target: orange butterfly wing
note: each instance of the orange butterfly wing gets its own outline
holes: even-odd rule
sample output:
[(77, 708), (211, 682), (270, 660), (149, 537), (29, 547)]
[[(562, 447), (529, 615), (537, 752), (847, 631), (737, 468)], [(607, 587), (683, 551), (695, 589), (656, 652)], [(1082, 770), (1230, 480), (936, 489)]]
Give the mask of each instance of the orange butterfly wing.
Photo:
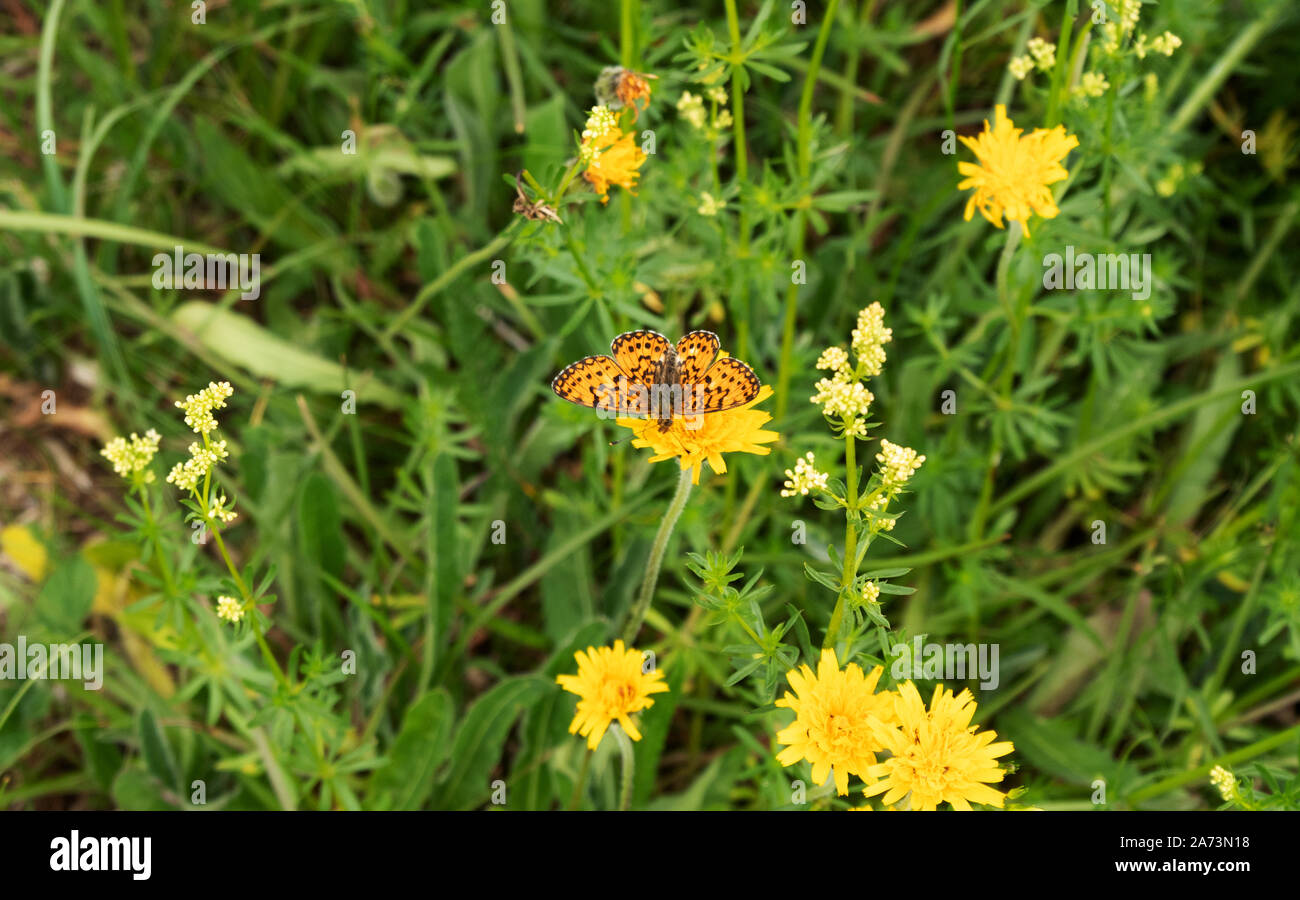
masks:
[(699, 382), (714, 363), (720, 350), (720, 341), (714, 333), (702, 330), (690, 332), (679, 340), (676, 346), (679, 361), (682, 385), (690, 385)]
[(611, 342), (611, 350), (614, 360), (632, 382), (648, 386), (654, 383), (654, 377), (662, 356), (671, 345), (663, 335), (650, 330), (638, 330), (619, 335)]
[(622, 415), (645, 415), (648, 404), (648, 397), (612, 358), (605, 356), (590, 356), (569, 365), (556, 376), (552, 383), (552, 389), (561, 398), (577, 404)]
[(742, 406), (754, 400), (760, 391), (761, 383), (751, 368), (743, 362), (730, 356), (718, 360), (687, 390), (683, 391), (684, 397), (688, 399), (686, 414), (718, 412)]

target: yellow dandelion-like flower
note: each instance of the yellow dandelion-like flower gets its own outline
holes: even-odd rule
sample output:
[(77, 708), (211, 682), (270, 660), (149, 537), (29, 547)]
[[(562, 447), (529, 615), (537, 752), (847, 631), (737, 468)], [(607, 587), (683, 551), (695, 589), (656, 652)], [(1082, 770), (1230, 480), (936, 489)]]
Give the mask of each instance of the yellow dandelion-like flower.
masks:
[(682, 470), (692, 469), (692, 484), (698, 484), (702, 464), (707, 461), (712, 471), (724, 475), (727, 470), (723, 454), (740, 452), (762, 455), (770, 454), (770, 447), (762, 446), (780, 439), (780, 433), (763, 429), (763, 425), (771, 420), (771, 414), (753, 407), (771, 397), (773, 390), (765, 384), (753, 401), (733, 409), (687, 417), (675, 417), (667, 431), (660, 430), (659, 420), (652, 418), (617, 418), (616, 423), (633, 431), (633, 447), (653, 449), (655, 454), (649, 461), (656, 462), (676, 457)]
[(1037, 129), (1027, 136), (1008, 118), (1004, 106), (997, 105), (994, 124), (985, 123), (985, 130), (975, 138), (961, 137), (961, 141), (976, 154), (978, 163), (958, 162), (958, 170), (966, 178), (958, 184), (958, 190), (975, 189), (964, 210), (964, 217), (968, 222), (976, 209), (995, 227), (1003, 228), (1003, 219), (1020, 222), (1027, 237), (1029, 233), (1028, 221), (1031, 214), (1053, 219), (1059, 212), (1049, 186), (1066, 178), (1069, 173), (1060, 163), (1078, 143), (1076, 136), (1068, 135), (1060, 124), (1052, 129)]
[(151, 483), (156, 479), (153, 471), (145, 471), (158, 449), (161, 436), (151, 428), (142, 438), (133, 432), (128, 440), (122, 437), (117, 437), (107, 443), (100, 454), (113, 463), (114, 472), (126, 478), (143, 471), (142, 482)]
[(583, 132), (579, 155), (580, 161), (587, 165), (583, 175), (600, 196), (602, 203), (608, 203), (608, 190), (611, 185), (620, 186), (634, 194), (640, 168), (648, 157), (636, 144), (633, 132), (623, 132), (619, 129), (616, 116), (608, 107), (598, 106), (592, 109)]
[(871, 766), (867, 774), (880, 780), (864, 789), (865, 796), (883, 795), (882, 802), (888, 806), (910, 795), (910, 809), (930, 812), (946, 801), (956, 810), (970, 811), (972, 802), (1002, 808), (1006, 794), (987, 786), (1002, 781), (1004, 774), (996, 759), (1015, 750), (1011, 741), (995, 742), (996, 731), (979, 731), (970, 723), (977, 706), (968, 689), (955, 696), (941, 685), (935, 688), (928, 712), (914, 684), (908, 680), (894, 695), (894, 724), (882, 720), (871, 723), (871, 729), (878, 743), (892, 754), (890, 758)]
[(622, 640), (615, 640), (613, 647), (591, 647), (575, 653), (578, 669), (577, 675), (561, 674), (555, 679), (566, 691), (580, 696), (575, 716), (568, 731), (586, 738), (588, 747), (595, 751), (611, 722), (617, 721), (632, 740), (640, 740), (641, 734), (628, 715), (653, 706), (651, 694), (669, 691), (658, 668), (648, 673), (643, 671), (642, 653), (634, 649), (626, 649)]
[(241, 621), (244, 615), (244, 610), (242, 604), (235, 597), (223, 595), (217, 598), (217, 613), (218, 617), (233, 624)]
[(815, 676), (807, 663), (786, 673), (792, 691), (776, 701), (775, 706), (792, 709), (796, 715), (794, 722), (777, 733), (777, 741), (788, 746), (777, 754), (777, 760), (785, 767), (806, 759), (812, 764), (812, 780), (819, 786), (833, 773), (838, 795), (847, 795), (849, 775), (864, 777), (876, 761), (875, 754), (882, 746), (871, 725), (872, 720), (895, 722), (893, 694), (874, 692), (883, 670), (879, 665), (866, 674), (853, 662), (841, 671), (834, 649), (823, 649)]

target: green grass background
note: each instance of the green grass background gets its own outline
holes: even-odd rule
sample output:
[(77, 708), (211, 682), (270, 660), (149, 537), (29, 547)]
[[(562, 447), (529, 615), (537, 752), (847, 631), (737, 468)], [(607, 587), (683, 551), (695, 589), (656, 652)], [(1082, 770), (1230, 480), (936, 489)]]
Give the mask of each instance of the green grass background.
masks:
[[(48, 548), (51, 572), (38, 582), (0, 567), (0, 636), (106, 642), (105, 689), (56, 682), (0, 682), (0, 808), (188, 808), (202, 779), (208, 808), (476, 808), (504, 781), (508, 808), (615, 807), (619, 762), (609, 740), (586, 766), (582, 742), (566, 733), (574, 702), (553, 683), (578, 647), (607, 642), (631, 601), (677, 474), (592, 415), (549, 394), (553, 373), (629, 328), (710, 329), (780, 392), (767, 405), (783, 438), (769, 457), (730, 456), (727, 476), (704, 475), (673, 536), (641, 646), (655, 651), (672, 687), (643, 718), (633, 805), (657, 808), (792, 808), (790, 780), (769, 749), (778, 722), (760, 683), (727, 684), (739, 631), (691, 613), (699, 589), (685, 554), (744, 548), (736, 569), (761, 579), (769, 624), (797, 609), (818, 644), (835, 598), (803, 574), (843, 539), (837, 514), (778, 497), (783, 471), (808, 449), (832, 467), (842, 452), (810, 403), (819, 352), (846, 341), (858, 309), (879, 300), (895, 333), (875, 401), (875, 432), (926, 454), (891, 543), (873, 545), (866, 565), (908, 568), (909, 595), (883, 598), (898, 638), (1000, 644), (1001, 686), (978, 695), (978, 721), (1015, 742), (1017, 803), (1045, 808), (1218, 808), (1207, 770), (1223, 762), (1250, 786), (1249, 805), (1296, 807), (1300, 684), (1300, 500), (1295, 151), (1296, 10), (1281, 0), (1145, 4), (1141, 29), (1183, 38), (1176, 54), (1117, 64), (1106, 97), (1068, 103), (1041, 74), (1017, 83), (1005, 67), (1034, 34), (1055, 41), (1077, 2), (808, 2), (806, 26), (790, 24), (790, 3), (509, 2), (506, 24), (492, 24), (492, 4), (380, 0), (210, 3), (201, 26), (182, 2), (8, 0), (0, 17), (0, 524), (25, 526)], [(224, 573), (211, 548), (192, 544), (173, 491), (156, 490), (182, 591), (161, 597), (151, 559), (121, 521), (123, 485), (97, 453), (107, 436), (155, 428), (164, 435), (159, 482), (191, 438), (171, 402), (223, 378), (237, 390), (221, 421), (233, 453), (221, 476), (242, 515), (226, 536), (236, 560), (270, 581), (270, 643), (295, 689), (277, 688), (246, 634), (219, 627), (208, 611)], [(998, 101), (1026, 128), (1057, 118), (1079, 138), (1058, 219), (1036, 220), (1002, 275), (1023, 324), (1014, 337), (997, 284), (1005, 233), (961, 217), (966, 198), (942, 132), (973, 135)], [(622, 62), (659, 76), (638, 126), (656, 135), (637, 196), (563, 206), (564, 226), (525, 223), (511, 212), (516, 170), (555, 187), (603, 66)], [(1070, 244), (1094, 252), (1151, 253), (1157, 285), (1145, 304), (1123, 293), (1042, 291), (1042, 257)], [(151, 257), (174, 246), (262, 254), (262, 297), (152, 289)], [(744, 163), (731, 133), (712, 150), (673, 109), (678, 96), (743, 58)], [(118, 574), (126, 596), (93, 608), (94, 568)], [(704, 190), (728, 200), (718, 218), (696, 213)], [(817, 75), (813, 52), (828, 5), (834, 16)], [(56, 391), (58, 413), (36, 414), (45, 389)], [(806, 261), (807, 284), (790, 285), (791, 260)], [(345, 129), (358, 133), (358, 155), (338, 152)], [(956, 390), (957, 414), (940, 412), (944, 390)], [(338, 672), (342, 652), (355, 653), (356, 675)], [(1257, 133), (1258, 153), (1242, 153), (1243, 130)], [(802, 808), (847, 805), (824, 794)]]

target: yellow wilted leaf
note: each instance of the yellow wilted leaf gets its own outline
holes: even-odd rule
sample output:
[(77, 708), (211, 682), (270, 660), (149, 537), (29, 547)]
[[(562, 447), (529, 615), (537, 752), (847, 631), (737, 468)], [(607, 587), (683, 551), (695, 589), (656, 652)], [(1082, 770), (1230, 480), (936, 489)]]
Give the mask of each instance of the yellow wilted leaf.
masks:
[(34, 582), (42, 581), (48, 570), (48, 556), (45, 547), (33, 534), (27, 526), (11, 525), (0, 531), (0, 549), (24, 575)]

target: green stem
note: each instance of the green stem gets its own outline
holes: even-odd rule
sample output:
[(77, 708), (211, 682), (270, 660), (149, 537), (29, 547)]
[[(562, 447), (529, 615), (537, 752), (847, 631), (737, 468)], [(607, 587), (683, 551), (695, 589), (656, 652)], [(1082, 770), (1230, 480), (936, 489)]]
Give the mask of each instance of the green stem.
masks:
[[(636, 57), (636, 43), (635, 24), (638, 18), (637, 0), (620, 0), (620, 65), (626, 69), (633, 69)], [(620, 198), (621, 225), (625, 234), (632, 231), (632, 205), (630, 193), (623, 191)]]
[(635, 772), (635, 756), (632, 742), (630, 738), (619, 724), (615, 722), (610, 725), (610, 730), (614, 735), (618, 744), (622, 760), (622, 775), (619, 808), (621, 812), (630, 810), (633, 792)]
[[(264, 658), (279, 684), (287, 690), (291, 687), (286, 677), (270, 649), (258, 620), (255, 608), (248, 608), (247, 612), (254, 635)], [(219, 529), (214, 520), (209, 519), (208, 524), (216, 541), (219, 552), (236, 584), (245, 607), (252, 607), (252, 595), (242, 577), (234, 565), (225, 545)]]
[(149, 534), (169, 598), (174, 596), (176, 592), (170, 565), (163, 548), (157, 525), (145, 485), (139, 485), (139, 495), (149, 529)]
[(725, 0), (730, 46), (728, 60), (732, 68), (731, 93), (736, 184), (740, 195), (737, 205), (737, 245), (735, 257), (739, 264), (736, 268), (737, 277), (733, 299), (733, 313), (736, 319), (737, 339), (737, 356), (747, 359), (749, 352), (749, 282), (747, 276), (747, 261), (750, 250), (750, 227), (743, 195), (744, 186), (748, 183), (748, 156), (745, 125), (744, 94), (742, 84), (742, 69), (744, 58), (735, 0)]
[(838, 639), (848, 596), (856, 579), (857, 563), (857, 503), (858, 499), (857, 482), (857, 468), (855, 456), (855, 439), (852, 434), (846, 434), (845, 466), (847, 487), (845, 500), (846, 508), (846, 529), (841, 587), (823, 643), (823, 649), (834, 648)]
[(635, 606), (630, 610), (623, 634), (624, 644), (630, 647), (637, 637), (647, 612), (650, 607), (662, 562), (670, 536), (691, 492), (692, 486), (692, 468), (682, 468), (676, 492), (662, 520), (649, 557), (645, 574)]
[(583, 759), (578, 776), (575, 781), (568, 807), (570, 812), (579, 809), (587, 779), (592, 755), (592, 751), (584, 747)]
[(1295, 725), (1282, 732), (1269, 736), (1238, 750), (1220, 756), (1194, 769), (1171, 776), (1127, 796), (1124, 801), (1130, 806), (1134, 806), (1143, 801), (1163, 794), (1189, 783), (1206, 778), (1211, 770), (1217, 766), (1228, 767), (1263, 754), (1300, 737), (1300, 725)]
[[(797, 167), (802, 190), (807, 191), (811, 167), (811, 143), (812, 135), (811, 114), (813, 97), (826, 47), (828, 43), (838, 5), (838, 0), (829, 0), (802, 89), (797, 117)], [(792, 365), (793, 347), (799, 286), (792, 277), (786, 293), (781, 350), (778, 372), (775, 418), (777, 422), (783, 422), (787, 406)], [(803, 257), (805, 245), (806, 214), (802, 209), (795, 214), (793, 256), (796, 261)]]
[(405, 328), (409, 321), (421, 312), (425, 304), (434, 296), (453, 283), (468, 270), (491, 258), (510, 244), (514, 239), (515, 233), (526, 220), (518, 215), (496, 238), (475, 252), (466, 255), (421, 289), (407, 307), (395, 316), (383, 333), (384, 340), (390, 340)]
[(846, 138), (852, 133), (855, 101), (854, 89), (857, 83), (857, 75), (861, 54), (861, 36), (866, 30), (877, 0), (860, 0), (857, 34), (845, 64), (842, 82), (851, 89), (841, 90), (836, 120), (836, 132), (840, 138)]
[(580, 276), (593, 296), (599, 295), (600, 291), (595, 279), (578, 249), (571, 230), (566, 228), (565, 233), (566, 246), (574, 260)]
[[(996, 276), (997, 294), (1008, 323), (1008, 340), (1006, 357), (999, 381), (999, 391), (994, 401), (1002, 410), (1009, 409), (1012, 403), (1013, 378), (1020, 340), (1021, 320), (1019, 305), (1012, 296), (1008, 284), (1008, 277), (1010, 262), (1020, 241), (1022, 230), (1019, 222), (1010, 222), (1007, 227), (1007, 239), (999, 259)], [(978, 505), (969, 525), (968, 537), (973, 540), (981, 538), (991, 507), (996, 470), (1001, 454), (1001, 434), (995, 430), (993, 437)]]

